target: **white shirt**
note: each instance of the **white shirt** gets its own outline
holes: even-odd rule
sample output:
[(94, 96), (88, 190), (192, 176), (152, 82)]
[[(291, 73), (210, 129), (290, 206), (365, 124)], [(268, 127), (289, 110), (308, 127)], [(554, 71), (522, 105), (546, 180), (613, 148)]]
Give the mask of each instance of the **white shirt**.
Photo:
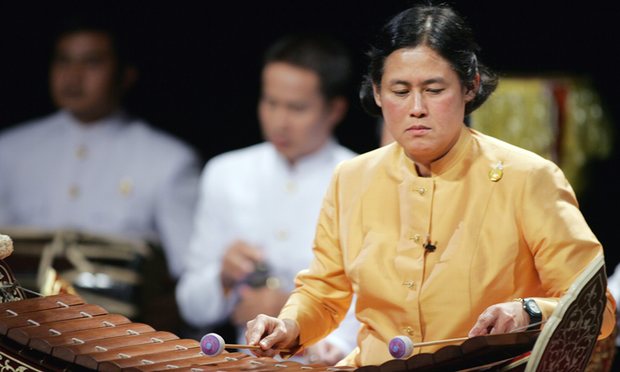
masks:
[(188, 146), (138, 120), (132, 119), (120, 112), (87, 126), (81, 124), (67, 112), (61, 111), (47, 117), (29, 122), (6, 131), (0, 137), (0, 226), (25, 226), (44, 229), (76, 229), (101, 234), (107, 234), (162, 243), (171, 274), (177, 277), (183, 270), (184, 258), (190, 234), (197, 196), (200, 170), (197, 156)]
[[(294, 167), (268, 142), (223, 154), (211, 159), (206, 165), (202, 174), (200, 196), (187, 264), (188, 270), (182, 276), (177, 286), (176, 295), (181, 314), (189, 324), (199, 327), (214, 325), (224, 320), (232, 313), (236, 297), (225, 298), (219, 277), (223, 256), (228, 247), (236, 240), (242, 240), (261, 249), (273, 275), (278, 277), (284, 291), (291, 291), (294, 287), (294, 278), (298, 271), (307, 268), (312, 258), (312, 244), (322, 201), (334, 169), (339, 162), (352, 158), (356, 154), (330, 140), (321, 150), (299, 160)], [(347, 353), (355, 347), (359, 324), (351, 310), (346, 318), (330, 340)], [(240, 336), (245, 331), (239, 330)]]

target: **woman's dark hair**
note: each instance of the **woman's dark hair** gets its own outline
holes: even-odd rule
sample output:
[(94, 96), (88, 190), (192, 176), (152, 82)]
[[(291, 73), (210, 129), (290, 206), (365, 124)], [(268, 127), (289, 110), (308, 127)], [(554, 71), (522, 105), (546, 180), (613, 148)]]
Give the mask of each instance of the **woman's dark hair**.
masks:
[(360, 91), (360, 98), (362, 105), (367, 112), (374, 116), (381, 116), (381, 109), (376, 105), (373, 94), (372, 84), (379, 86), (383, 74), (385, 60), (392, 52), (404, 48), (413, 48), (423, 45), (429, 47), (446, 60), (457, 74), (463, 86), (472, 89), (476, 73), (480, 73), (480, 86), (474, 99), (466, 104), (465, 115), (469, 114), (481, 105), (496, 88), (498, 81), (497, 76), (478, 61), (476, 54), (480, 49), (474, 40), (473, 33), (462, 17), (449, 7), (444, 5), (438, 6), (418, 5), (401, 12), (391, 19), (382, 29), (377, 39), (367, 54), (370, 59), (367, 75), (364, 76)]
[(294, 35), (288, 35), (278, 40), (265, 52), (264, 65), (274, 62), (283, 62), (313, 71), (318, 74), (320, 81), (320, 89), (322, 94), (327, 101), (339, 96), (347, 97), (349, 93), (352, 65), (348, 49), (340, 42), (331, 37), (321, 34), (298, 34)]

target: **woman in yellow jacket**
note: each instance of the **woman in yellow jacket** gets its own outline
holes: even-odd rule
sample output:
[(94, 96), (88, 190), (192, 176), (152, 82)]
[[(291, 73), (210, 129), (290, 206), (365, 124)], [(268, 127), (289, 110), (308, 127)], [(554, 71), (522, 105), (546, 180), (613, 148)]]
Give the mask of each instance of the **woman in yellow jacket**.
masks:
[[(371, 62), (360, 96), (368, 112), (382, 115), (386, 126), (396, 142), (339, 164), (324, 200), (314, 243), (314, 259), (310, 267), (297, 275), (295, 290), (277, 318), (260, 316), (248, 323), (248, 344), (262, 346), (257, 355), (274, 355), (276, 348), (294, 348), (308, 346), (328, 334), (347, 313), (353, 294), (357, 294), (356, 314), (362, 325), (358, 337), (358, 348), (341, 363), (355, 366), (379, 364), (391, 358), (386, 347), (392, 337), (403, 334), (415, 342), (507, 332), (546, 320), (579, 273), (603, 249), (579, 211), (573, 190), (558, 166), (533, 153), (472, 130), (464, 124), (464, 117), (481, 105), (497, 86), (497, 78), (479, 62), (471, 30), (453, 10), (444, 6), (416, 6), (400, 13), (386, 24), (369, 54)], [(615, 305), (609, 295), (601, 335), (606, 336), (613, 330)], [(433, 352), (439, 345), (418, 348), (416, 352)]]

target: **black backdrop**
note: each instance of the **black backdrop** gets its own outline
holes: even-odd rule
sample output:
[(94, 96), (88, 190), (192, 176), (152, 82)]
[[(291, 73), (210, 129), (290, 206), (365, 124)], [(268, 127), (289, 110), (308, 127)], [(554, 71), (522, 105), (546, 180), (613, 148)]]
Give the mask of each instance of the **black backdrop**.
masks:
[[(206, 160), (219, 153), (260, 142), (255, 106), (258, 92), (262, 50), (276, 38), (291, 31), (324, 31), (342, 39), (350, 48), (355, 61), (356, 76), (361, 76), (366, 64), (364, 53), (375, 31), (392, 15), (410, 5), (413, 1), (356, 1), (352, 0), (312, 1), (170, 1), (165, 3), (127, 1), (30, 1), (0, 2), (0, 129), (20, 121), (46, 114), (53, 110), (48, 94), (47, 76), (50, 40), (58, 20), (68, 14), (87, 10), (111, 19), (125, 31), (140, 70), (140, 79), (128, 98), (128, 108), (158, 127), (182, 138), (195, 147)], [(481, 60), (499, 73), (563, 73), (583, 75), (592, 78), (615, 122), (620, 118), (618, 65), (620, 11), (612, 1), (587, 1), (573, 5), (563, 1), (512, 2), (481, 0), (451, 2), (472, 24), (482, 49)], [(614, 212), (619, 206), (617, 174), (619, 170), (617, 145), (611, 158), (591, 164), (589, 173), (590, 187), (579, 197), (582, 209), (592, 228), (605, 246), (609, 271), (620, 259), (620, 247), (614, 216), (606, 217), (605, 212)], [(351, 91), (353, 103), (346, 121), (338, 128), (337, 135), (342, 143), (359, 153), (376, 147), (377, 137), (374, 121), (365, 115), (355, 100), (356, 92)]]

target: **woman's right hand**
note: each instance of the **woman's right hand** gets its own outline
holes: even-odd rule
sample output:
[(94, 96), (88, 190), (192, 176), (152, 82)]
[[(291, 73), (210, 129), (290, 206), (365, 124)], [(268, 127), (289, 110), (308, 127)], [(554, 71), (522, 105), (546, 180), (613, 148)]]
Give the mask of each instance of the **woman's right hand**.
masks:
[(299, 340), (299, 328), (295, 321), (288, 319), (280, 319), (260, 314), (255, 319), (248, 321), (245, 335), (248, 345), (254, 346), (259, 345), (260, 349), (251, 350), (254, 354), (260, 357), (264, 356), (268, 357), (272, 357), (280, 353), (279, 349), (292, 349), (298, 346)]

